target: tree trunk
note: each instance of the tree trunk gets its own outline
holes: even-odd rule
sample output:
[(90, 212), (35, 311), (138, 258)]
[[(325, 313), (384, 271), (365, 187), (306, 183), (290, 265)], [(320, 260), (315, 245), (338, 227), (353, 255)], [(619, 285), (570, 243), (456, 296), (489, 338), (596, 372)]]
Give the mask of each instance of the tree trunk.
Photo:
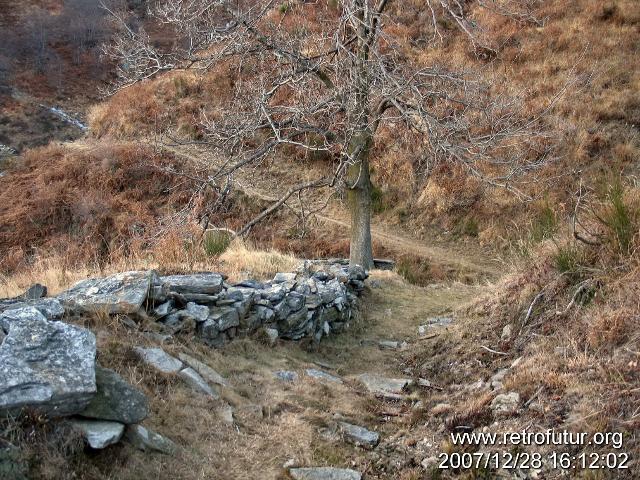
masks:
[(354, 138), (350, 149), (358, 160), (348, 168), (346, 178), (348, 191), (347, 197), (351, 218), (350, 265), (359, 265), (368, 270), (373, 268), (373, 258), (371, 234), (371, 197), (372, 185), (370, 180), (369, 163), (369, 151), (372, 139), (369, 131), (363, 131), (358, 137)]

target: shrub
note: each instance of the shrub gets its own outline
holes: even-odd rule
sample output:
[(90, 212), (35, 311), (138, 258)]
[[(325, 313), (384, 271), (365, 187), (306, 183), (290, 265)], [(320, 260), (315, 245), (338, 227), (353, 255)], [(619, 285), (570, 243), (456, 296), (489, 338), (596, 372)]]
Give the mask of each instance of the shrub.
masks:
[(554, 210), (546, 203), (539, 212), (532, 222), (531, 235), (532, 240), (536, 243), (551, 238), (557, 229), (557, 220)]
[(611, 231), (611, 241), (615, 250), (623, 255), (627, 255), (631, 252), (632, 241), (636, 231), (634, 217), (636, 216), (629, 205), (625, 204), (624, 193), (624, 188), (620, 182), (616, 182), (611, 187), (608, 194), (608, 209), (604, 221)]
[(553, 258), (555, 267), (560, 273), (567, 274), (570, 279), (577, 280), (580, 276), (583, 258), (582, 252), (578, 246), (573, 243), (566, 243), (568, 244), (558, 246)]
[(224, 229), (212, 229), (205, 232), (203, 236), (203, 248), (207, 256), (220, 256), (229, 246), (234, 236), (232, 232)]

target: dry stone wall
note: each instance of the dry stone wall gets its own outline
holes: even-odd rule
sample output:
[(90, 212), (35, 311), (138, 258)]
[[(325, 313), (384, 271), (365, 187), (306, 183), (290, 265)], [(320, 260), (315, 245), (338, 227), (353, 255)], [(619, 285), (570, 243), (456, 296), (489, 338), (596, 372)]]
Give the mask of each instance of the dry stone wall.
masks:
[[(98, 313), (121, 316), (123, 321), (152, 320), (165, 335), (191, 334), (212, 347), (219, 347), (241, 335), (249, 335), (261, 330), (272, 341), (279, 339), (297, 340), (307, 337), (318, 343), (323, 337), (345, 330), (353, 317), (367, 274), (362, 268), (331, 262), (305, 262), (297, 272), (277, 273), (272, 280), (264, 282), (251, 280), (229, 284), (223, 274), (209, 272), (162, 276), (154, 271), (135, 271), (82, 281), (55, 297), (47, 297), (47, 287), (37, 284), (19, 297), (0, 300), (0, 416), (13, 415), (24, 409), (40, 411), (51, 417), (68, 417), (92, 448), (103, 448), (124, 438), (141, 448), (169, 453), (175, 450), (173, 443), (139, 425), (149, 413), (146, 397), (117, 374), (96, 364), (96, 339), (92, 332), (63, 320)], [(161, 371), (175, 374), (194, 389), (214, 398), (219, 398), (215, 385), (226, 385), (226, 380), (208, 366), (184, 353), (175, 359), (159, 348), (136, 347), (136, 351), (142, 361)]]

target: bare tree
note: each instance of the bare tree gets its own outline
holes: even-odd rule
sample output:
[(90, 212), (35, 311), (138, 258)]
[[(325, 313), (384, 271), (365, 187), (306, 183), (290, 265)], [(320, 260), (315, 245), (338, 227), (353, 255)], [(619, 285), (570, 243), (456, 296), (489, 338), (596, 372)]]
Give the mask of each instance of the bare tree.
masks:
[[(226, 68), (234, 75), (233, 98), (226, 108), (205, 117), (207, 141), (228, 160), (211, 174), (208, 181), (224, 181), (238, 169), (260, 162), (284, 147), (328, 154), (333, 160), (331, 172), (325, 177), (294, 186), (256, 220), (264, 218), (293, 195), (308, 188), (333, 187), (344, 189), (351, 214), (350, 263), (372, 268), (370, 154), (377, 133), (384, 127), (412, 132), (416, 139), (416, 148), (438, 161), (458, 162), (470, 173), (494, 185), (507, 188), (522, 196), (513, 181), (521, 173), (540, 167), (547, 157), (547, 150), (535, 150), (530, 139), (539, 135), (539, 118), (521, 116), (520, 100), (489, 93), (487, 84), (437, 66), (416, 67), (404, 53), (396, 40), (384, 28), (394, 22), (389, 0), (342, 0), (324, 5), (321, 18), (306, 18), (306, 11), (322, 8), (303, 3), (274, 5), (273, 0), (238, 1), (222, 0), (164, 0), (156, 2), (150, 12), (162, 23), (173, 26), (180, 40), (172, 51), (163, 51), (153, 45), (145, 31), (132, 29), (118, 12), (111, 12), (121, 20), (121, 35), (104, 50), (119, 62), (117, 90), (168, 70)], [(433, 19), (433, 42), (442, 37), (437, 19), (445, 15), (467, 33), (476, 52), (492, 52), (461, 2), (454, 0), (425, 0)], [(283, 21), (293, 15), (295, 22)], [(484, 3), (501, 4), (498, 0)]]

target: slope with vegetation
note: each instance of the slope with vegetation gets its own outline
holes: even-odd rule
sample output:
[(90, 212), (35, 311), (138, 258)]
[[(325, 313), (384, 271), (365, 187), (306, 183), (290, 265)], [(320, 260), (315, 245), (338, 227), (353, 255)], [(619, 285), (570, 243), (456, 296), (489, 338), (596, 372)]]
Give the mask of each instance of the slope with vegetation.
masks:
[[(189, 447), (177, 458), (152, 457), (123, 447), (87, 457), (58, 439), (44, 441), (42, 455), (50, 455), (52, 470), (39, 472), (42, 478), (58, 478), (64, 461), (87, 478), (136, 478), (171, 473), (173, 478), (287, 478), (282, 466), (321, 465), (353, 467), (369, 478), (493, 478), (496, 472), (482, 469), (438, 471), (431, 457), (461, 449), (449, 442), (449, 432), (467, 429), (503, 432), (555, 428), (581, 432), (620, 431), (632, 460), (629, 470), (567, 473), (582, 478), (632, 478), (640, 457), (639, 428), (640, 283), (638, 258), (640, 215), (637, 169), (640, 153), (640, 56), (640, 5), (633, 0), (528, 2), (535, 16), (517, 19), (494, 12), (516, 2), (466, 2), (465, 7), (483, 27), (484, 40), (495, 49), (480, 55), (451, 23), (439, 24), (442, 39), (433, 46), (426, 0), (390, 4), (392, 36), (401, 39), (403, 53), (422, 65), (440, 64), (482, 79), (491, 95), (521, 99), (519, 114), (539, 121), (548, 162), (518, 178), (519, 195), (485, 184), (460, 167), (420, 154), (414, 135), (400, 127), (384, 129), (372, 152), (374, 251), (397, 259), (397, 274), (375, 272), (362, 317), (353, 330), (311, 352), (288, 344), (270, 348), (251, 338), (218, 350), (178, 343), (169, 350), (184, 348), (218, 368), (237, 386), (227, 398), (236, 408), (236, 424), (230, 428), (172, 379), (150, 375), (128, 355), (140, 332), (131, 332), (116, 320), (92, 325), (102, 336), (105, 363), (142, 387), (152, 400), (151, 426)], [(224, 65), (209, 72), (175, 72), (130, 86), (92, 108), (89, 117), (91, 140), (29, 151), (0, 180), (0, 244), (3, 294), (12, 296), (37, 280), (61, 290), (74, 280), (99, 272), (150, 267), (173, 271), (216, 269), (239, 276), (274, 273), (273, 265), (293, 258), (247, 250), (234, 242), (231, 249), (203, 237), (198, 223), (237, 230), (274, 202), (276, 182), (293, 183), (326, 166), (325, 157), (288, 152), (269, 161), (276, 171), (258, 168), (237, 174), (240, 185), (230, 191), (204, 181), (211, 166), (221, 162), (206, 149), (206, 134), (203, 124), (228, 97), (234, 75)], [(258, 248), (274, 248), (306, 257), (346, 255), (345, 206), (337, 195), (315, 219), (303, 216), (295, 200), (250, 231)], [(365, 372), (429, 381), (410, 388), (408, 403), (382, 400), (368, 394), (354, 376)], [(341, 417), (382, 433), (381, 445), (370, 451), (343, 444), (327, 433)], [(286, 386), (271, 375), (276, 368), (301, 371), (315, 363), (332, 366), (345, 383), (334, 387), (306, 378)], [(334, 3), (287, 2), (273, 14), (291, 28), (302, 15), (319, 15)], [(496, 396), (516, 393), (518, 400), (504, 416), (494, 408)], [(417, 330), (429, 317), (453, 316), (452, 325), (429, 327), (421, 338)], [(378, 340), (408, 341), (405, 350), (380, 349)], [(558, 478), (564, 473), (546, 469), (536, 478)], [(312, 205), (323, 205), (324, 198), (309, 196)], [(581, 451), (608, 451), (588, 446)]]

